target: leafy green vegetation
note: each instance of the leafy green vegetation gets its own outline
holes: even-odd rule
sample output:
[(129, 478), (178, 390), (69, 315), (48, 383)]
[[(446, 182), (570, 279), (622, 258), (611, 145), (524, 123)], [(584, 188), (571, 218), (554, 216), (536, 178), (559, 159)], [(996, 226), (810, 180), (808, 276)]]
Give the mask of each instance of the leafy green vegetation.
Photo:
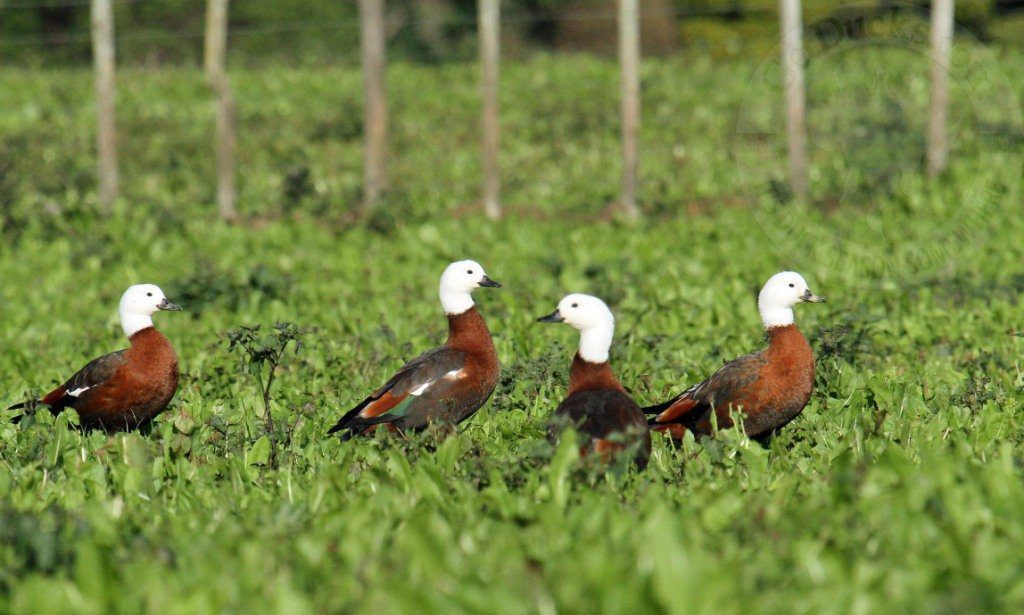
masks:
[[(16, 425), (0, 419), (0, 611), (348, 611), (477, 612), (1008, 611), (1024, 608), (1024, 345), (1022, 216), (1019, 101), (1024, 67), (1020, 54), (966, 47), (951, 117), (958, 121), (951, 170), (935, 182), (921, 177), (919, 132), (927, 99), (926, 58), (878, 47), (809, 63), (814, 197), (809, 206), (786, 203), (782, 134), (776, 95), (750, 89), (757, 70), (746, 64), (714, 64), (689, 56), (645, 63), (642, 202), (648, 219), (632, 226), (602, 214), (617, 194), (615, 68), (581, 56), (507, 64), (503, 84), (507, 219), (493, 224), (474, 212), (478, 180), (474, 68), (393, 66), (392, 191), (379, 215), (357, 216), (360, 170), (359, 74), (342, 69), (242, 71), (232, 75), (241, 110), (241, 209), (250, 217), (237, 227), (214, 223), (210, 95), (193, 71), (127, 72), (119, 78), (125, 199), (109, 219), (96, 215), (90, 84), (87, 72), (0, 70), (0, 188), (5, 240), (0, 246), (1, 405), (46, 391), (91, 358), (125, 344), (114, 317), (117, 299), (130, 282), (156, 282), (188, 311), (155, 317), (180, 354), (183, 375), (179, 395), (148, 433), (112, 435), (68, 429), (74, 415), (39, 413)], [(754, 295), (767, 276), (785, 267), (799, 270), (830, 303), (798, 308), (797, 318), (819, 357), (815, 394), (803, 415), (764, 448), (732, 430), (713, 440), (675, 445), (658, 436), (647, 472), (579, 464), (571, 439), (553, 447), (544, 440), (546, 418), (564, 394), (575, 333), (533, 324), (569, 290), (605, 297), (618, 317), (612, 364), (638, 402), (656, 402), (763, 342)], [(477, 296), (505, 368), (492, 400), (454, 436), (339, 440), (323, 436), (328, 427), (408, 358), (444, 339), (446, 325), (436, 298), (437, 279), (447, 262), (464, 256), (478, 259), (505, 288)], [(277, 368), (271, 396), (278, 463), (272, 465), (263, 393), (229, 344), (232, 330), (292, 322), (304, 332), (301, 351)]]

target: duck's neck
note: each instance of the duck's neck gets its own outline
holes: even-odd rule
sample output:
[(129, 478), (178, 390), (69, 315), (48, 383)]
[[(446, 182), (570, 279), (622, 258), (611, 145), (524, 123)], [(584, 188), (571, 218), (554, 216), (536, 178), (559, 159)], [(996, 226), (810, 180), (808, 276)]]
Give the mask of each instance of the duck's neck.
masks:
[(795, 323), (794, 316), (794, 312), (791, 307), (771, 306), (759, 305), (759, 311), (764, 325), (766, 329), (789, 326)]
[(151, 316), (138, 314), (123, 314), (121, 317), (121, 325), (126, 336), (130, 339), (139, 332), (148, 328), (153, 328), (153, 322)]
[(626, 392), (612, 371), (607, 361), (595, 363), (585, 360), (578, 353), (573, 360), (570, 374), (569, 391), (570, 395), (577, 392), (591, 390), (614, 390)]
[(580, 331), (580, 338), (578, 355), (587, 361), (594, 364), (607, 363), (609, 356), (609, 352), (615, 326), (611, 323), (589, 327)]
[(476, 351), (483, 349), (493, 349), (493, 344), (489, 330), (484, 320), (476, 308), (471, 305), (467, 310), (457, 314), (448, 314), (449, 334), (447, 345), (461, 350)]
[(474, 302), (470, 293), (465, 291), (454, 291), (446, 289), (442, 287), (439, 294), (442, 305), (447, 315), (459, 315), (474, 307)]

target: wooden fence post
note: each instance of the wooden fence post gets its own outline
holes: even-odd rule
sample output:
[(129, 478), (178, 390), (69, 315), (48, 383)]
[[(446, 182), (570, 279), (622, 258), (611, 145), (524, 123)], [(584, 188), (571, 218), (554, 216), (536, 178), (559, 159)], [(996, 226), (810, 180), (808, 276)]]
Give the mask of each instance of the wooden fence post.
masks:
[(478, 25), (480, 42), (482, 87), (482, 139), (483, 161), (483, 202), (486, 213), (492, 219), (500, 218), (502, 214), (500, 202), (500, 176), (499, 153), (500, 134), (499, 89), (500, 33), (500, 0), (478, 0)]
[(640, 213), (637, 203), (638, 169), (638, 141), (640, 121), (640, 27), (639, 0), (619, 0), (618, 36), (621, 71), (622, 151), (622, 205), (627, 215), (632, 218), (638, 218)]
[(807, 198), (808, 190), (808, 165), (806, 119), (806, 101), (804, 75), (804, 60), (801, 6), (800, 0), (780, 0), (782, 69), (786, 99), (786, 122), (790, 187), (796, 198), (803, 200)]
[(386, 187), (386, 156), (387, 118), (385, 78), (385, 41), (384, 0), (360, 0), (361, 47), (364, 87), (364, 207), (368, 209), (376, 205)]
[(91, 0), (91, 24), (97, 106), (97, 135), (99, 198), (102, 207), (109, 212), (118, 196), (118, 172), (116, 138), (115, 103), (115, 58), (113, 14), (111, 0)]
[(927, 141), (927, 171), (930, 176), (935, 177), (944, 171), (947, 165), (949, 147), (946, 123), (948, 114), (949, 94), (949, 71), (951, 51), (953, 40), (954, 0), (933, 0), (931, 10), (931, 75), (930, 108)]
[(217, 98), (216, 105), (216, 155), (217, 199), (219, 215), (225, 221), (236, 221), (239, 217), (236, 208), (235, 154), (237, 141), (236, 126), (236, 109), (225, 67), (228, 21), (228, 0), (208, 0), (205, 39), (205, 66), (207, 79)]

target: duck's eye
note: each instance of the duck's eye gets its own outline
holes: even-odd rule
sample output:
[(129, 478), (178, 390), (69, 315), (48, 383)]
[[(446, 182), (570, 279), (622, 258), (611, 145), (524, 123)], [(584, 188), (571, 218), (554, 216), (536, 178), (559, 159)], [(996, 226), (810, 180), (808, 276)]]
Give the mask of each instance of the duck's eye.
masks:
[(152, 297), (153, 295), (153, 293), (152, 292), (148, 292), (147, 295), (148, 297)]
[(574, 303), (570, 306), (573, 308), (577, 308), (578, 307), (578, 303)]
[(474, 273), (471, 269), (467, 271), (467, 274), (472, 275)]
[(790, 288), (794, 288), (795, 286), (795, 284), (794, 283), (790, 283), (789, 286)]

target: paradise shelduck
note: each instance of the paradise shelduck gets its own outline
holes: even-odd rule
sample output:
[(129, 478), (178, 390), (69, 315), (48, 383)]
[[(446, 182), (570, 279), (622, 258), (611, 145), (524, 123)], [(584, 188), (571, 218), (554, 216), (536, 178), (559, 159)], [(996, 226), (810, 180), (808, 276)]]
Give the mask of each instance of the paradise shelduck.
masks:
[(153, 284), (139, 284), (128, 287), (118, 304), (121, 325), (130, 342), (129, 348), (94, 359), (62, 385), (42, 398), (14, 405), (10, 409), (47, 405), (54, 416), (69, 406), (79, 414), (80, 426), (114, 431), (134, 429), (149, 421), (167, 406), (176, 392), (179, 376), (177, 356), (169, 341), (154, 328), (151, 316), (159, 310), (178, 311), (180, 307), (168, 301), (161, 289)]
[(612, 371), (609, 364), (609, 352), (614, 330), (614, 317), (607, 305), (599, 298), (583, 294), (570, 294), (563, 299), (553, 313), (537, 320), (544, 323), (565, 322), (580, 331), (579, 349), (573, 359), (567, 396), (556, 408), (549, 426), (549, 437), (554, 440), (566, 427), (572, 427), (589, 440), (581, 446), (580, 456), (594, 454), (606, 458), (623, 451), (634, 455), (634, 462), (642, 469), (647, 465), (651, 449), (651, 439), (645, 418), (638, 405), (627, 393)]
[(727, 363), (709, 378), (691, 387), (671, 400), (645, 409), (645, 413), (656, 415), (649, 421), (652, 428), (680, 439), (688, 429), (698, 435), (710, 435), (713, 429), (712, 408), (719, 429), (734, 425), (730, 413), (734, 411), (744, 413), (743, 426), (746, 434), (755, 438), (766, 437), (799, 415), (810, 399), (814, 378), (815, 363), (810, 345), (794, 323), (793, 307), (802, 302), (825, 302), (824, 298), (813, 294), (801, 274), (786, 271), (775, 274), (765, 284), (758, 297), (758, 308), (767, 333), (768, 348), (743, 356)]
[(499, 379), (500, 366), (488, 327), (475, 306), (471, 293), (478, 287), (501, 287), (499, 283), (489, 278), (480, 264), (470, 260), (451, 263), (441, 275), (439, 293), (441, 302), (448, 319), (449, 337), (444, 345), (426, 352), (407, 363), (381, 387), (347, 413), (328, 433), (344, 432), (345, 440), (359, 433), (370, 433), (374, 426), (385, 424), (392, 430), (404, 431), (420, 429), (432, 423), (455, 425), (472, 416), (490, 397)]

